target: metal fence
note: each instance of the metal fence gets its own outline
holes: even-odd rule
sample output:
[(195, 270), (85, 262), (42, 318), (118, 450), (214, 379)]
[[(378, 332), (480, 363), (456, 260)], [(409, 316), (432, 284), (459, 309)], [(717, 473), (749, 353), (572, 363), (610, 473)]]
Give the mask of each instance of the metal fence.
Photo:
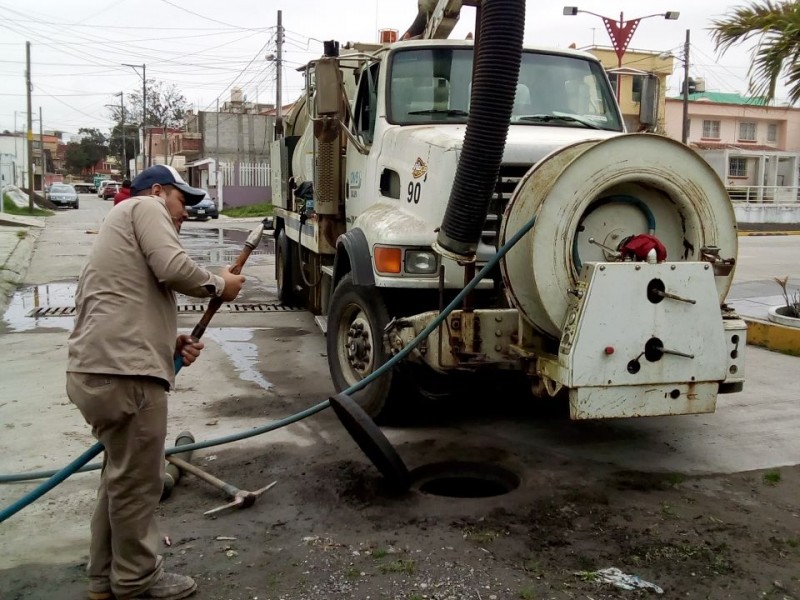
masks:
[(224, 185), (228, 186), (253, 187), (268, 187), (270, 184), (270, 165), (267, 163), (257, 163), (241, 162), (232, 164), (226, 163), (221, 163), (220, 168), (223, 177)]
[(766, 204), (796, 205), (800, 204), (800, 188), (788, 186), (733, 186), (727, 188), (730, 198), (733, 203), (744, 203), (749, 204), (753, 203)]

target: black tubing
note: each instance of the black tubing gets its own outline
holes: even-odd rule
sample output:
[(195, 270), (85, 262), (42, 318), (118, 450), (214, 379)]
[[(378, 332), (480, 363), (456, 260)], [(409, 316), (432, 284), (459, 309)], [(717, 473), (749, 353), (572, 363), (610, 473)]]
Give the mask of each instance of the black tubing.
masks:
[(525, 0), (485, 0), (481, 5), (481, 20), (473, 72), (473, 83), (469, 113), (464, 142), (444, 219), (437, 238), (438, 245), (449, 252), (471, 258), (476, 252), (498, 176), (505, 146), (520, 69), (525, 18)]

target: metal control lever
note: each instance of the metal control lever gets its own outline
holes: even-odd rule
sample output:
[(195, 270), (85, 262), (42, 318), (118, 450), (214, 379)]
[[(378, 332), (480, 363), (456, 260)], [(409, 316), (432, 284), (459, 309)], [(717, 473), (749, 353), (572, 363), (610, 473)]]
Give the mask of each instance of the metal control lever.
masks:
[(598, 242), (592, 237), (589, 237), (588, 243), (599, 246), (605, 250), (610, 253), (615, 257), (620, 257), (622, 253), (615, 249)]
[(673, 355), (687, 358), (692, 359), (696, 358), (694, 354), (690, 354), (675, 350), (667, 349), (663, 347), (657, 347), (665, 354)]
[(696, 300), (685, 298), (672, 293), (660, 290), (656, 288), (652, 288), (651, 292), (656, 295), (663, 298), (668, 298), (674, 300), (691, 304), (696, 304)]

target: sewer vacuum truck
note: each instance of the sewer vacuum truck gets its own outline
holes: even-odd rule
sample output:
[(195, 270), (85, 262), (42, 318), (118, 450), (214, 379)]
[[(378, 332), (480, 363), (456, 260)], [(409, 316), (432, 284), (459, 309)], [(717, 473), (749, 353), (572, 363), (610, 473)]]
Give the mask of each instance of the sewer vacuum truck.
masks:
[[(379, 45), (325, 43), (325, 55), (305, 66), (306, 92), (289, 112), (271, 149), (276, 245), (276, 278), (281, 301), (311, 309), (327, 336), (327, 358), (335, 388), (343, 390), (375, 371), (441, 315), (444, 306), (489, 262), (492, 266), (476, 288), (401, 362), (354, 395), (372, 418), (388, 418), (420, 404), (413, 397), (434, 401), (466, 376), (490, 381), (526, 377), (532, 392), (527, 402), (567, 399), (574, 420), (714, 412), (718, 394), (739, 391), (743, 386), (746, 325), (724, 301), (734, 275), (738, 230), (726, 189), (709, 165), (688, 147), (656, 134), (628, 134), (607, 76), (596, 57), (577, 51), (523, 46), (524, 0), (484, 0), (478, 3), (475, 41), (446, 39), (464, 1), (441, 0), (419, 39)], [(529, 231), (509, 250), (509, 241), (526, 226)], [(655, 102), (658, 91), (643, 91), (642, 102)]]

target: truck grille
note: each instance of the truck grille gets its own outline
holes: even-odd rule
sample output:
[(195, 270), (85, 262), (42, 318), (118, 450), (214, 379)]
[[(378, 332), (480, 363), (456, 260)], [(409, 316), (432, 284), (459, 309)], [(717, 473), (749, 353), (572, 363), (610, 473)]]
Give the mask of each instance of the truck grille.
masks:
[(489, 209), (481, 236), (481, 240), (484, 244), (497, 248), (498, 237), (502, 216), (518, 183), (532, 165), (511, 165), (505, 164), (501, 166), (493, 197), (490, 202)]

